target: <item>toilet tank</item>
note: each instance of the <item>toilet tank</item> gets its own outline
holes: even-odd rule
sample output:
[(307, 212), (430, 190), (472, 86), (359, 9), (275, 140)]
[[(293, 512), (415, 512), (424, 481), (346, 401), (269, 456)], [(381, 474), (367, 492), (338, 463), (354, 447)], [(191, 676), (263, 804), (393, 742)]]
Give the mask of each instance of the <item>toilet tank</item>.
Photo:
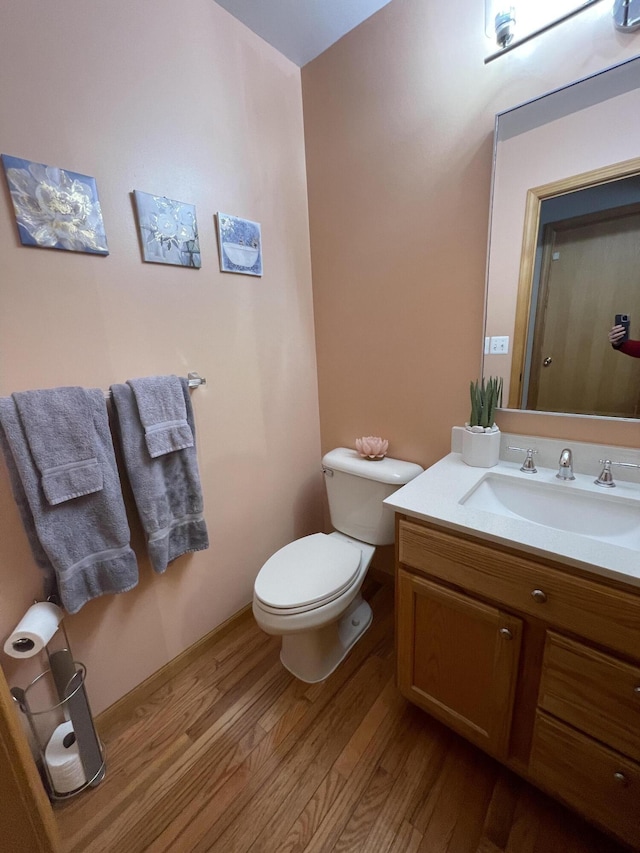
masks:
[(327, 453), (323, 458), (322, 462), (332, 525), (336, 530), (361, 541), (375, 545), (393, 544), (395, 536), (394, 511), (383, 504), (383, 500), (399, 488), (423, 472), (423, 468), (416, 464), (386, 457), (380, 460), (371, 460), (361, 457), (354, 449), (338, 448)]

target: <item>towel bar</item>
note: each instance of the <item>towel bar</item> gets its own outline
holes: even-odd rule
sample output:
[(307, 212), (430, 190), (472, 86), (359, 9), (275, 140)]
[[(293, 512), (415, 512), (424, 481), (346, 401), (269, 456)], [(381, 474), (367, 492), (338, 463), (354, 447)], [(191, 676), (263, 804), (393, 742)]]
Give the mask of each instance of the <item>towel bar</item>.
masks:
[[(188, 384), (189, 388), (195, 388), (206, 384), (207, 380), (194, 371), (195, 372), (189, 372), (187, 375)], [(105, 399), (110, 399), (112, 395), (111, 396), (111, 391), (105, 391)]]
[(206, 378), (202, 377), (196, 372), (190, 372), (187, 374), (188, 384), (190, 388), (198, 387), (202, 385), (206, 385)]

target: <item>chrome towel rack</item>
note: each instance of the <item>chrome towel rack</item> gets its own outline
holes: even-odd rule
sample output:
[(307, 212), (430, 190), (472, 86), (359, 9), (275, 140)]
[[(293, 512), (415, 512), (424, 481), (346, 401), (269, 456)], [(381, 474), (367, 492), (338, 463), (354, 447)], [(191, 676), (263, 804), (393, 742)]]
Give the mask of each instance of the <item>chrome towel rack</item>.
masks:
[[(190, 388), (195, 388), (206, 385), (208, 380), (200, 375), (194, 371), (187, 374), (188, 386)], [(105, 398), (110, 399), (112, 395), (110, 390), (105, 392)]]
[(190, 372), (187, 374), (188, 384), (190, 388), (195, 388), (206, 384), (206, 378), (202, 377), (196, 372)]

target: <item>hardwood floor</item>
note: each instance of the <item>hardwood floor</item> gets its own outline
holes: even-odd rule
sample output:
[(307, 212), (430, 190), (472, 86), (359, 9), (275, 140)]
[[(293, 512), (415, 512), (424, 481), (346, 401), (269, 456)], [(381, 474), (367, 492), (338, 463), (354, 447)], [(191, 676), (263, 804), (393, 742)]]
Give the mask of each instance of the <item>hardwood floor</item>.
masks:
[(373, 625), (334, 674), (322, 684), (307, 685), (295, 680), (279, 663), (279, 640), (262, 634), (250, 614), (128, 716), (116, 717), (100, 735), (106, 747), (107, 775), (100, 785), (54, 808), (67, 853), (196, 853), (203, 850), (224, 853), (325, 853), (329, 851), (387, 853), (623, 853), (621, 848), (400, 697), (394, 685), (393, 588), (371, 582), (365, 593), (375, 612)]

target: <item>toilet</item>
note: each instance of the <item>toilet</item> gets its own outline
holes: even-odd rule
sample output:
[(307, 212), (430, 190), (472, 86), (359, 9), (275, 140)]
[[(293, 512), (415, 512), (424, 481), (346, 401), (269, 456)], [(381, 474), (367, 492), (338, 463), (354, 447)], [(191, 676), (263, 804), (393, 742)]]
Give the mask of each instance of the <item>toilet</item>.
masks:
[(394, 513), (382, 500), (424, 471), (420, 465), (386, 457), (380, 460), (363, 459), (354, 449), (338, 448), (327, 453), (322, 461), (333, 532), (311, 534), (288, 544), (271, 556), (259, 571), (254, 584), (253, 613), (257, 623), (265, 633), (282, 637), (281, 662), (298, 679), (310, 683), (322, 681), (332, 673), (372, 622), (372, 610), (359, 593), (377, 545), (393, 544), (395, 535)]

